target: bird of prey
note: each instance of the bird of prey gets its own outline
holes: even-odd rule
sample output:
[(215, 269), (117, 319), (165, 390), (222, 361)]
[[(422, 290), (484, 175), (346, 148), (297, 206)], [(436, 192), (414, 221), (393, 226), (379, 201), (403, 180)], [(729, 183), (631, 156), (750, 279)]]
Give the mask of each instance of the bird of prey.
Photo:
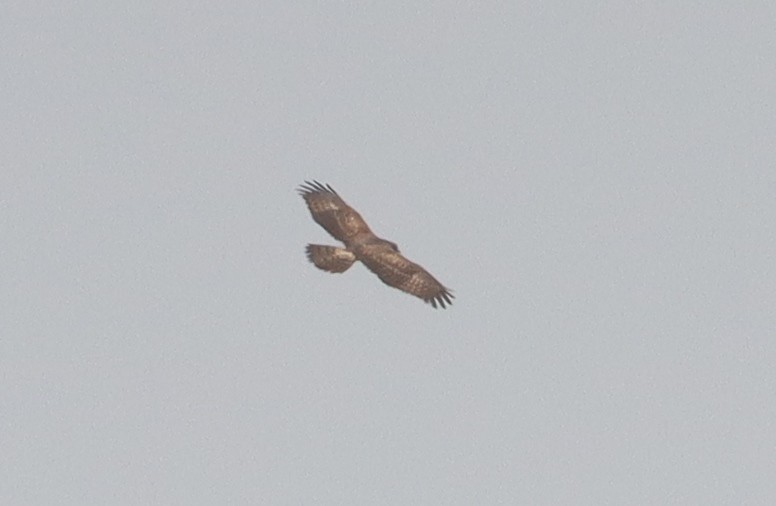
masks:
[(401, 254), (396, 244), (378, 237), (372, 232), (360, 214), (346, 203), (331, 186), (322, 184), (316, 181), (306, 182), (297, 189), (305, 201), (315, 221), (337, 240), (344, 243), (344, 247), (310, 244), (306, 248), (307, 257), (317, 268), (333, 273), (345, 272), (356, 260), (360, 261), (382, 281), (388, 285), (420, 298), (434, 307), (440, 306), (444, 308), (452, 303), (453, 294), (421, 266), (410, 261)]

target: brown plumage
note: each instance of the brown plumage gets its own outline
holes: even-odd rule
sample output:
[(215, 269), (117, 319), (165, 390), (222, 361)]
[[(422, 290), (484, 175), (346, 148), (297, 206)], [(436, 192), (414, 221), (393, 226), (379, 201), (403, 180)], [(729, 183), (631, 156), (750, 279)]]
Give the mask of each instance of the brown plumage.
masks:
[(317, 267), (328, 272), (339, 273), (346, 271), (356, 260), (360, 261), (386, 284), (418, 297), (435, 307), (440, 306), (444, 308), (452, 303), (453, 294), (423, 268), (407, 259), (400, 253), (396, 244), (378, 237), (373, 233), (358, 212), (346, 204), (330, 186), (313, 181), (300, 186), (299, 193), (304, 199), (315, 221), (336, 239), (344, 243), (345, 248), (330, 246), (309, 244), (306, 249), (308, 259)]

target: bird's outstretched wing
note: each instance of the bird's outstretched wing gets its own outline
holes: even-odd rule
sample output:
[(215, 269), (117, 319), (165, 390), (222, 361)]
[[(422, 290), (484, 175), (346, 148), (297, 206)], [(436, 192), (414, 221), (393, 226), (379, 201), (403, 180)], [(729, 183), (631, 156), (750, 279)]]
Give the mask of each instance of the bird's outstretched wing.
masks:
[(371, 234), (371, 230), (358, 212), (352, 208), (328, 185), (324, 185), (316, 181), (310, 182), (306, 181), (298, 190), (300, 194), (304, 199), (311, 213), (314, 220), (336, 239), (347, 244), (356, 235), (366, 233)]
[(361, 249), (360, 259), (368, 269), (375, 273), (384, 283), (420, 298), (434, 307), (440, 306), (445, 309), (446, 305), (452, 304), (453, 294), (420, 265), (414, 263), (407, 259), (387, 243), (366, 246)]

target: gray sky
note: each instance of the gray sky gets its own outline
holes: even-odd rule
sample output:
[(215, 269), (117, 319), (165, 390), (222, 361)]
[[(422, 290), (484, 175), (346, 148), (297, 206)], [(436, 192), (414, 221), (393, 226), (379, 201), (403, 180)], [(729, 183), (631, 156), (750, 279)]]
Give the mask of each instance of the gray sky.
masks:
[[(0, 250), (0, 504), (429, 504), (732, 504), (776, 504), (776, 228), (776, 9), (771, 2), (432, 2), (128, 2), (14, 2), (0, 16), (0, 200), (2, 243)], [(294, 188), (308, 178), (330, 183), (382, 235), (456, 291), (455, 304), (441, 311), (386, 286), (359, 264), (341, 276), (317, 271), (303, 257), (306, 242), (335, 243), (313, 222)]]

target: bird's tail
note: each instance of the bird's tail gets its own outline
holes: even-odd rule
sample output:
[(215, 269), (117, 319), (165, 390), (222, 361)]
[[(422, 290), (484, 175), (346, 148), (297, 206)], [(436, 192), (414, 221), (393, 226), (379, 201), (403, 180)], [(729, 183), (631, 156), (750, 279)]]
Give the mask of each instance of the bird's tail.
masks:
[(306, 248), (307, 257), (317, 268), (333, 273), (340, 273), (345, 271), (353, 264), (356, 259), (355, 255), (350, 251), (344, 248), (322, 245), (308, 244)]

